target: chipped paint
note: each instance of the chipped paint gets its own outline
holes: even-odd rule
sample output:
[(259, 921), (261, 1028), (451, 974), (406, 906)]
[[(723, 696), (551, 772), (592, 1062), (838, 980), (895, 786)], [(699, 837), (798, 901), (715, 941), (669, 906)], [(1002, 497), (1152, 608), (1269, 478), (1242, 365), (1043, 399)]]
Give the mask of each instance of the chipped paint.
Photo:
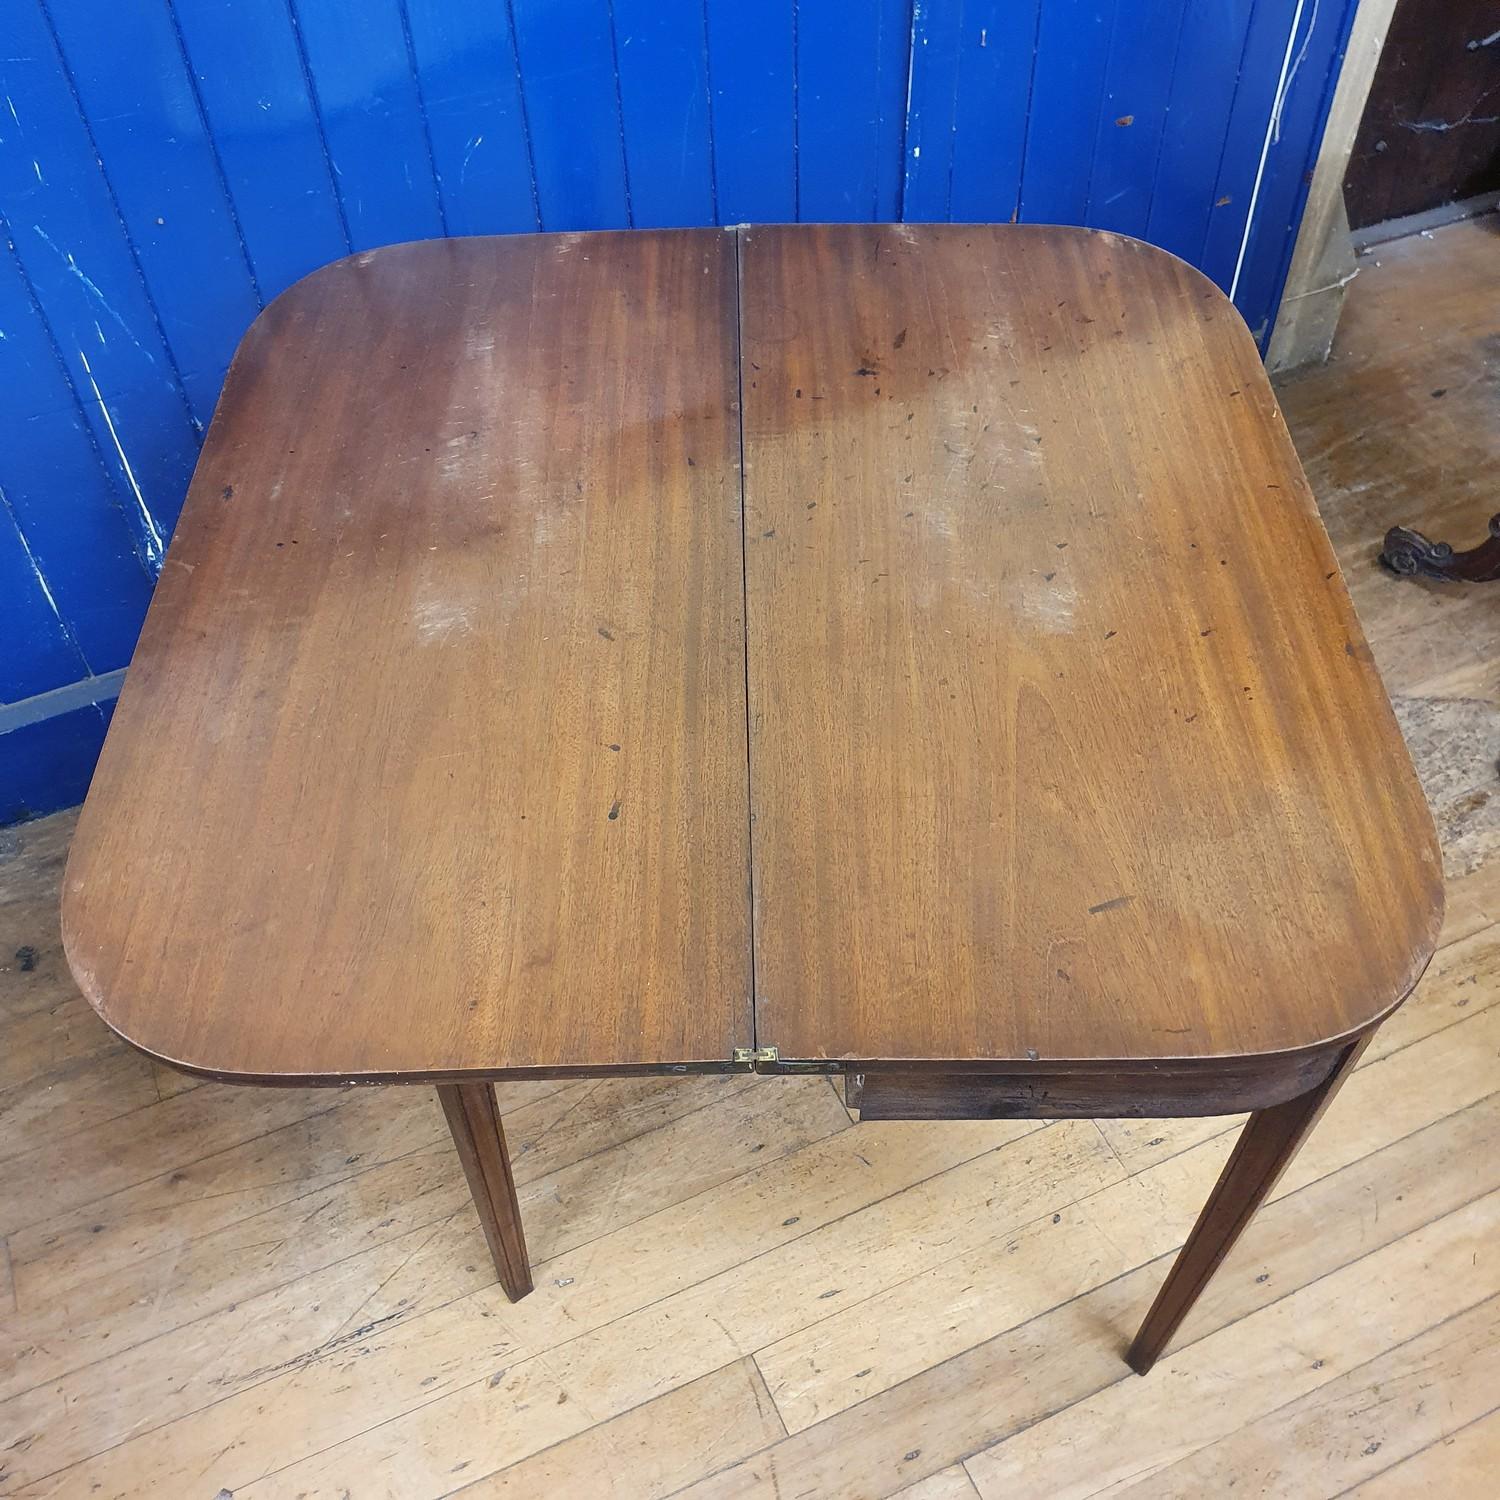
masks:
[(32, 225), (34, 232), (63, 262), (68, 270), (98, 302), (102, 308), (151, 362), (155, 362), (149, 351), (144, 348), (135, 337), (128, 325), (89, 276), (77, 264), (74, 255), (61, 249), (39, 225)]
[(143, 495), (88, 360), (86, 353), (81, 348), (78, 353), (89, 385), (105, 424), (138, 509), (148, 563), (159, 572), (165, 551), (165, 545), (160, 531)]
[(47, 579), (37, 559), (23, 530), (17, 524), (15, 531), (23, 554), (38, 586), (54, 616), (61, 622), (62, 615)]

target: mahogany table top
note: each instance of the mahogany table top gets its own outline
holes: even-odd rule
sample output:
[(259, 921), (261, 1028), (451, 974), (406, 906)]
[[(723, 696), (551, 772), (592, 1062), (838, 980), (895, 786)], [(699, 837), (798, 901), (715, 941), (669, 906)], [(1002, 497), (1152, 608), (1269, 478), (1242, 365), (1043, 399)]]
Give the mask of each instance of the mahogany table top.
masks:
[(283, 295), (253, 325), (232, 365), (81, 820), (65, 883), (63, 931), (74, 975), (107, 1022), (144, 1051), (190, 1070), (242, 1081), (449, 1080), (519, 1072), (728, 1068), (737, 1049), (776, 1047), (782, 1062), (977, 1066), (1276, 1057), (1360, 1034), (1402, 1000), (1431, 956), (1442, 905), (1438, 851), (1419, 787), (1250, 335), (1221, 292), (1174, 257), (1119, 236), (1065, 228), (855, 225), (458, 239), (390, 247), (327, 266)]

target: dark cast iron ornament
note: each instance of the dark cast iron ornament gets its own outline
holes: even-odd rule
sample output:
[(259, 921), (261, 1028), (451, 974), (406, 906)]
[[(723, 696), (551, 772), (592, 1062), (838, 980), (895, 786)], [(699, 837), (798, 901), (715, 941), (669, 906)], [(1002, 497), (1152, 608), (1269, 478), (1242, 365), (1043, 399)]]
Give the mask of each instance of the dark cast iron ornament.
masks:
[(1382, 564), (1396, 574), (1475, 583), (1492, 581), (1500, 577), (1500, 513), (1489, 521), (1489, 535), (1478, 547), (1458, 552), (1446, 541), (1433, 542), (1419, 532), (1399, 526), (1388, 531), (1380, 558)]

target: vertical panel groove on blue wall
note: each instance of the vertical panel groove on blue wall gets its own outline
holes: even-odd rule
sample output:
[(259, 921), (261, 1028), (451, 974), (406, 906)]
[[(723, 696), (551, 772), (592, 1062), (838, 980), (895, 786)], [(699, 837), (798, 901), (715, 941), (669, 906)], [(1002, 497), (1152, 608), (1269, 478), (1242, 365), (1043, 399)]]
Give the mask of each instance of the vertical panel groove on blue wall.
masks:
[(416, 79), (409, 66), (400, 0), (297, 0), (295, 12), (308, 62), (317, 80), (317, 100), (355, 251), (395, 242), (437, 236), (443, 225)]
[(906, 218), (968, 222), (1006, 222), (1019, 218), (1025, 165), (1029, 157), (1043, 6), (1039, 0), (973, 0), (961, 8), (919, 6), (913, 37), (911, 103), (906, 152)]
[(220, 186), (241, 236), (261, 300), (269, 300), (313, 268), (350, 251), (319, 118), (312, 106), (300, 43), (285, 0), (234, 0), (234, 24), (227, 24), (221, 11), (198, 0), (173, 0), (183, 53), (221, 175)]
[(1036, 93), (1037, 63), (1040, 51), (1042, 31), (1042, 6), (1037, 2), (1033, 7), (1033, 19), (1030, 50), (1026, 55), (1025, 100), (1016, 168), (1014, 202), (1009, 216), (1012, 222), (1020, 219), (1021, 213), (1021, 201), (1024, 184), (1024, 167), (1031, 140), (1032, 108)]
[(505, 10), (512, 59), (515, 73), (518, 108), (524, 139), (531, 197), (537, 230), (542, 231), (542, 222), (535, 156), (530, 125), (526, 106), (519, 57), (515, 37), (514, 0), (505, 0)]
[(288, 22), (293, 38), (306, 93), (327, 173), (332, 197), (342, 231), (346, 254), (354, 251), (354, 241), (342, 192), (327, 135), (324, 112), (319, 98), (317, 85), (297, 10), (296, 0), (284, 0)]
[(794, 87), (795, 44), (791, 5), (768, 16), (739, 0), (704, 0), (714, 100), (713, 154), (720, 223), (784, 222), (796, 219), (796, 157)]
[[(1161, 0), (1152, 8), (1161, 20), (1161, 30), (1154, 34), (1128, 23), (1130, 12), (1126, 5), (1116, 9), (1109, 47), (1086, 195), (1085, 222), (1092, 226), (1140, 236), (1145, 231), (1181, 36), (1184, 0)], [(1164, 33), (1171, 41), (1163, 46)]]
[(715, 222), (715, 203), (710, 90), (702, 9), (697, 3), (663, 7), (655, 0), (615, 0), (612, 6), (614, 54), (617, 61), (616, 95), (619, 105), (625, 166), (628, 216), (636, 228), (700, 225)]
[[(319, 265), (361, 249), (426, 236), (814, 219), (1063, 220), (1139, 235), (1184, 256), (1228, 288), (1259, 338), (1267, 338), (1356, 0), (1302, 0), (1273, 0), (437, 0), (142, 0), (106, 8), (90, 0), (11, 0), (0, 78), (0, 390), (0, 629), (13, 658), (0, 662), (0, 704), (107, 677), (128, 661), (231, 351), (260, 306)], [(25, 781), (46, 756), (73, 768), (48, 791), (6, 797), (0, 809), (39, 808), (87, 763), (109, 713), (105, 702), (58, 710), (58, 725), (0, 734), (0, 771)], [(1285, 58), (1280, 135), (1266, 134)]]
[[(1250, 211), (1250, 197), (1259, 167), (1284, 53), (1289, 45), (1289, 19), (1278, 10), (1258, 6), (1251, 13), (1245, 33), (1245, 49), (1230, 106), (1214, 188), (1209, 195), (1208, 219), (1203, 227), (1203, 241), (1192, 258), (1195, 263), (1229, 285), (1223, 264), (1234, 265)], [(1296, 0), (1288, 8), (1296, 14)]]
[(903, 149), (903, 215), (910, 221), (947, 220), (950, 216), (953, 156), (959, 77), (958, 53), (964, 7), (938, 8), (935, 17), (931, 0), (914, 0), (910, 45), (907, 116)]
[(1218, 181), (1227, 140), (1228, 121), (1239, 86), (1254, 0), (1231, 0), (1225, 5), (1187, 5), (1183, 20), (1184, 33), (1178, 46), (1194, 60), (1194, 66), (1177, 69), (1167, 108), (1163, 139), (1145, 237), (1197, 265), (1202, 254), (1212, 200), (1210, 184)]
[(907, 220), (907, 166), (910, 137), (912, 82), (920, 0), (908, 0), (905, 33), (905, 75), (902, 86), (901, 109), (898, 129), (899, 137), (896, 165), (896, 221)]
[(407, 64), (412, 76), (423, 140), (426, 148), (428, 167), (432, 177), (436, 208), (443, 237), (448, 237), (452, 232), (447, 216), (436, 154), (434, 149), (430, 118), (421, 71), (418, 66), (412, 35), (409, 6), (406, 0), (398, 0), (398, 11), (400, 17)]
[(718, 184), (717, 154), (714, 148), (715, 134), (713, 95), (713, 72), (709, 41), (708, 0), (702, 0), (700, 14), (706, 118), (708, 135), (708, 166), (711, 208), (711, 223), (722, 224)]
[(908, 73), (908, 28), (905, 24), (906, 0), (798, 0), (795, 49), (798, 213), (802, 221), (894, 218), (899, 193), (897, 158), (899, 132), (895, 118)]
[(610, 11), (603, 0), (512, 0), (517, 52), (534, 155), (541, 223), (545, 231), (625, 227), (630, 218), (624, 175), (624, 154)]
[(621, 89), (619, 47), (614, 0), (605, 0), (608, 16), (608, 33), (613, 81), (616, 116), (618, 126), (625, 219), (623, 227), (637, 227), (631, 188), (629, 154), (626, 143), (624, 102)]
[(1102, 92), (1115, 0), (1048, 0), (1042, 7), (1036, 54), (1036, 66), (1029, 110), (1019, 214), (1027, 222), (1082, 223), (1086, 215), (1088, 177), (1097, 137), (1097, 100)]
[(510, 58), (516, 72), (516, 106), (520, 114), (520, 125), (526, 144), (526, 166), (531, 184), (531, 209), (537, 220), (537, 230), (541, 230), (541, 194), (537, 189), (537, 154), (531, 144), (531, 121), (526, 115), (526, 93), (520, 78), (520, 53), (516, 48), (516, 7), (513, 0), (505, 0), (505, 27), (510, 35)]
[(173, 0), (163, 0), (171, 24), (183, 70), (207, 145), (215, 176), (237, 239), (257, 309), (264, 308), (265, 301), (250, 254), (243, 228), (229, 186), (220, 152), (211, 129), (198, 80), (192, 69), (191, 61)]
[[(1111, 75), (1119, 50), (1123, 50), (1124, 40), (1120, 35), (1121, 4), (1117, 1), (1109, 10), (1103, 33), (1102, 57), (1092, 131), (1093, 138), (1083, 179), (1080, 220), (1087, 225), (1090, 221), (1096, 172), (1099, 166), (1102, 146), (1107, 151), (1101, 131), (1107, 105), (1111, 97)], [(1146, 60), (1148, 67), (1155, 59), (1155, 54)], [(1124, 0), (1127, 9), (1131, 0)]]
[[(57, 59), (61, 78), (97, 169), (98, 177), (135, 274), (157, 338), (194, 427), (202, 432), (216, 394), (200, 390), (199, 399), (195, 402), (182, 366), (167, 334), (165, 322), (142, 261), (139, 246), (124, 213), (93, 123), (81, 97), (76, 74), (70, 62), (46, 0), (38, 0), (50, 43)], [(106, 59), (105, 76), (119, 77), (118, 52)], [(44, 235), (49, 245), (53, 242)]]
[(455, 6), (448, 0), (406, 0), (411, 54), (419, 78), (431, 153), (445, 221), (450, 233), (467, 234), (518, 232), (540, 228), (535, 172), (509, 5)]
[(875, 222), (902, 219), (904, 210), (905, 148), (907, 104), (911, 71), (911, 44), (914, 0), (895, 0), (894, 4), (883, 5), (878, 13), (877, 55), (882, 59), (883, 75), (877, 107), (876, 132), (879, 154), (871, 219)]
[(397, 0), (397, 9), (399, 16), (407, 66), (410, 73), (417, 105), (417, 112), (426, 153), (428, 169), (432, 177), (434, 197), (440, 230), (444, 238), (451, 233), (446, 214), (424, 91), (413, 42), (409, 10), (407, 0)]
[(1183, 39), (1186, 33), (1186, 7), (1193, 0), (1184, 0), (1179, 6), (1170, 64), (1165, 76), (1166, 90), (1160, 106), (1160, 118), (1156, 125), (1149, 180), (1141, 185), (1145, 199), (1138, 212), (1130, 212), (1131, 223), (1136, 226), (1125, 231), (1144, 239), (1148, 234), (1151, 208), (1156, 200), (1172, 96), (1177, 85), (1180, 62), (1183, 54)]
[(798, 222), (803, 221), (802, 198), (801, 126), (801, 0), (790, 0), (791, 18), (791, 118), (793, 219)]
[(1258, 168), (1284, 55), (1292, 39), (1289, 33), (1298, 8), (1295, 0), (1284, 8), (1256, 6), (1247, 19), (1244, 49), (1230, 105), (1215, 183), (1211, 192), (1203, 240), (1192, 259), (1226, 287), (1244, 233), (1251, 192)]

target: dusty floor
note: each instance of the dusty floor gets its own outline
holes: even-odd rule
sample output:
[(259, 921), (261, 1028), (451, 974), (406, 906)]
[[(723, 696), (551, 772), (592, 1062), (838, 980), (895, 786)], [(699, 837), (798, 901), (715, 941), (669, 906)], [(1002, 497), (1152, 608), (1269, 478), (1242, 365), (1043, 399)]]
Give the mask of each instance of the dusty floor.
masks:
[(1492, 1496), (1500, 1468), (1500, 840), (1500, 584), (1466, 590), (1390, 579), (1373, 565), (1383, 529), (1400, 520), (1469, 546), (1500, 504), (1500, 236), (1491, 220), (1381, 247), (1362, 262), (1333, 364), (1283, 387), (1284, 405), (1443, 831), (1450, 886), (1444, 946), (1418, 993), (1391, 1022), (1151, 1378), (1131, 1377), (1119, 1355), (1230, 1148), (1233, 1120), (855, 1126), (827, 1080), (746, 1078), (512, 1085), (501, 1089), (539, 1292), (514, 1308), (499, 1293), (435, 1099), (425, 1090), (263, 1091), (202, 1085), (157, 1069), (116, 1043), (73, 990), (58, 945), (56, 895), (72, 814), (0, 833), (0, 1490), (26, 1495), (303, 1496), (770, 1494), (938, 1499), (1071, 1495)]

